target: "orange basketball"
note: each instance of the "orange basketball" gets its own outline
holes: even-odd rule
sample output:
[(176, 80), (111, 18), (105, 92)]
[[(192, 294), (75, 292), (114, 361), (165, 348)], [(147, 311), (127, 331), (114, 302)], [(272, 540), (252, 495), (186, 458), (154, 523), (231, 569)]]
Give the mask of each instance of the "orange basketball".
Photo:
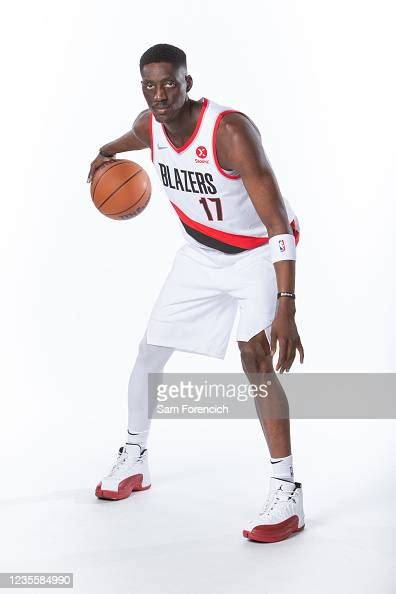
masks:
[(91, 196), (94, 203), (101, 213), (113, 219), (122, 220), (134, 217), (141, 213), (148, 204), (151, 194), (151, 185), (149, 177), (145, 170), (138, 164), (129, 160), (123, 159), (114, 159), (114, 160), (106, 162), (96, 170), (91, 183)]

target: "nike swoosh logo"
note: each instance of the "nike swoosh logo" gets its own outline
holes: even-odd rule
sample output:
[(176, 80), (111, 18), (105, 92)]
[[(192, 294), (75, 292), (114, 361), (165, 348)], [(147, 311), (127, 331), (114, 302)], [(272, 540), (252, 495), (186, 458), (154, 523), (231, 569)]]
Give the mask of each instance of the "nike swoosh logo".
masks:
[(157, 148), (160, 150), (166, 149), (169, 147), (165, 146), (161, 146), (157, 145)]

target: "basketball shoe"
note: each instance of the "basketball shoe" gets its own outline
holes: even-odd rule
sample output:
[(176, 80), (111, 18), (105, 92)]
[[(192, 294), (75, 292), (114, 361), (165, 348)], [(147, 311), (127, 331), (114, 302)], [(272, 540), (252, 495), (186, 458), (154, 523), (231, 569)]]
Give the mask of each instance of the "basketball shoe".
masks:
[(301, 483), (295, 483), (271, 477), (270, 486), (267, 500), (257, 519), (249, 523), (249, 528), (243, 531), (243, 536), (251, 540), (259, 542), (276, 542), (288, 538), (290, 535), (303, 529), (305, 520), (304, 517), (302, 488)]
[(141, 449), (139, 445), (127, 446), (120, 447), (117, 460), (109, 473), (96, 487), (95, 495), (100, 499), (119, 500), (129, 497), (133, 491), (140, 491), (148, 489), (151, 485), (150, 475), (148, 465), (148, 454), (147, 449)]

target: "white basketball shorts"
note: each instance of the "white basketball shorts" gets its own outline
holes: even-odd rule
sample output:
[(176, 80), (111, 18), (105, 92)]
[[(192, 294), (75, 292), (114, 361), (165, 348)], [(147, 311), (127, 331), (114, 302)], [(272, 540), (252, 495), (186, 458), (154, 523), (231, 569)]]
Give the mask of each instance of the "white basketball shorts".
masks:
[(225, 355), (237, 311), (239, 310), (239, 320), (237, 334), (237, 341), (247, 341), (264, 329), (269, 342), (271, 324), (275, 315), (277, 300), (277, 285), (274, 267), (270, 259), (269, 244), (237, 254), (226, 254), (213, 249), (201, 248), (187, 243), (177, 251), (173, 265), (155, 304), (149, 319), (147, 330), (147, 343), (155, 345), (171, 347), (177, 350), (196, 353), (223, 359)]

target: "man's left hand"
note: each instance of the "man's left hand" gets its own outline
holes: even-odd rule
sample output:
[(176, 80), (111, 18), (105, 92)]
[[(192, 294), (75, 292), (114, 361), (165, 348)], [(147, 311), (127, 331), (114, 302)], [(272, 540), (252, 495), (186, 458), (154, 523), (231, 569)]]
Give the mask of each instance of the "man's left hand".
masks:
[(275, 370), (280, 372), (289, 371), (292, 365), (296, 355), (296, 349), (300, 354), (300, 363), (303, 363), (304, 357), (304, 351), (297, 329), (293, 314), (283, 311), (278, 311), (272, 324), (271, 329), (271, 355), (275, 355), (278, 341), (279, 345), (279, 357)]

